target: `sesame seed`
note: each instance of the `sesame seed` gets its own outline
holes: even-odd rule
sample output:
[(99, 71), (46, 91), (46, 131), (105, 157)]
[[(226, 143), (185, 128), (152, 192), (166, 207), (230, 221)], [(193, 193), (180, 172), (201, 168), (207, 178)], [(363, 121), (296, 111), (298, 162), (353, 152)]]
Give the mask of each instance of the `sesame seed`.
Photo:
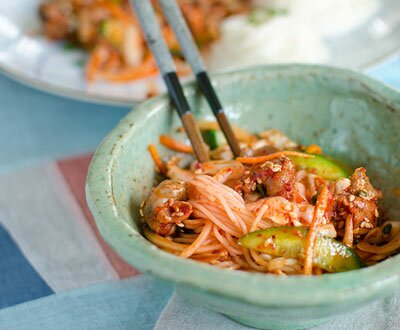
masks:
[(278, 172), (282, 169), (282, 165), (276, 164), (275, 163), (272, 167), (272, 171), (274, 172)]
[(274, 164), (270, 161), (267, 161), (261, 165), (261, 168), (267, 167), (271, 169), (272, 169), (272, 168)]
[(271, 237), (267, 239), (264, 241), (264, 246), (268, 247), (270, 244), (273, 244), (273, 240)]

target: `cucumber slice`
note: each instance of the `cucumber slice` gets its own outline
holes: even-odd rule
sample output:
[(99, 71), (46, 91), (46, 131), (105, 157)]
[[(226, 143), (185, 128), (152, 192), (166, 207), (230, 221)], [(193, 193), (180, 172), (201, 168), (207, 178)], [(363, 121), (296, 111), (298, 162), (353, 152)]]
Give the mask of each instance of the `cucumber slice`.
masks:
[[(300, 259), (304, 259), (305, 248), (309, 229), (304, 227), (300, 227), (280, 226), (252, 232), (240, 238), (238, 243), (243, 247), (257, 251), (277, 256)], [(365, 263), (360, 258), (355, 251), (342, 243), (331, 238), (320, 235), (317, 239), (314, 249), (314, 255), (313, 264), (331, 273), (348, 271), (365, 267)]]
[(225, 139), (222, 132), (218, 130), (211, 129), (207, 129), (202, 131), (202, 135), (205, 143), (209, 146), (211, 150), (217, 149), (220, 145), (226, 144)]
[(308, 158), (293, 156), (289, 157), (299, 169), (304, 169), (309, 172), (314, 171), (319, 175), (324, 178), (328, 180), (332, 180), (333, 181), (341, 178), (345, 178), (349, 177), (349, 173), (344, 169), (333, 161), (324, 156), (314, 154), (314, 158)]

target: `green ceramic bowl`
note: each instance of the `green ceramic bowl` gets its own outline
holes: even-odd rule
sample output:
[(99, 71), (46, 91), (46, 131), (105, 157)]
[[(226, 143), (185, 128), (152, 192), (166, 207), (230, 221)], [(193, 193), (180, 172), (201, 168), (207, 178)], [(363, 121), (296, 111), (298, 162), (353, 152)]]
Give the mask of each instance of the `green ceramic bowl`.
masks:
[[(394, 257), (375, 266), (345, 273), (332, 274), (315, 277), (294, 276), (288, 277), (223, 270), (193, 261), (183, 259), (159, 250), (141, 235), (139, 206), (154, 184), (155, 172), (147, 147), (150, 143), (158, 144), (158, 136), (162, 133), (170, 133), (180, 124), (170, 105), (168, 97), (164, 95), (143, 103), (128, 115), (107, 137), (97, 151), (90, 167), (87, 182), (87, 199), (100, 231), (107, 242), (128, 262), (141, 271), (174, 283), (179, 293), (206, 307), (224, 314), (244, 324), (262, 328), (302, 328), (322, 322), (331, 316), (353, 310), (400, 288), (400, 256)], [(345, 70), (319, 66), (295, 65), (264, 66), (226, 73), (213, 77), (214, 84), (232, 122), (254, 132), (276, 127), (285, 132), (291, 138), (304, 144), (316, 143), (322, 146), (326, 153), (352, 166), (366, 166), (374, 184), (384, 190), (384, 206), (393, 218), (400, 212), (400, 203), (392, 189), (400, 186), (400, 93), (361, 74)], [(193, 84), (188, 84), (184, 90), (197, 116), (201, 118), (212, 118), (208, 106)]]

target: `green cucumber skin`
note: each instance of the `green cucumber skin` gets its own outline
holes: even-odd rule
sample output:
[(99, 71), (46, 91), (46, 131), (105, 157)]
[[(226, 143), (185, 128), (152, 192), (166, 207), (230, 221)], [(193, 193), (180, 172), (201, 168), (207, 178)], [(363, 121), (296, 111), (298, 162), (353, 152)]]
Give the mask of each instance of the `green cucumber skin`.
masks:
[(222, 134), (222, 132), (216, 130), (210, 129), (202, 131), (202, 135), (205, 142), (210, 148), (212, 150), (216, 149), (223, 144), (225, 140)]
[(349, 173), (333, 161), (324, 156), (320, 155), (313, 154), (314, 158), (307, 158), (294, 156), (290, 156), (290, 158), (298, 168), (308, 170), (306, 171), (316, 170), (317, 174), (328, 180), (336, 180), (341, 178), (345, 178), (349, 177)]
[[(304, 227), (295, 227), (284, 226), (280, 227), (274, 227), (253, 232), (246, 235), (239, 239), (239, 244), (244, 247), (260, 252), (266, 253), (277, 256), (283, 257), (304, 259), (304, 253), (309, 229)], [(340, 272), (358, 269), (365, 266), (365, 265), (355, 251), (340, 242), (328, 237), (319, 236), (314, 247), (314, 255), (313, 264), (329, 272)]]

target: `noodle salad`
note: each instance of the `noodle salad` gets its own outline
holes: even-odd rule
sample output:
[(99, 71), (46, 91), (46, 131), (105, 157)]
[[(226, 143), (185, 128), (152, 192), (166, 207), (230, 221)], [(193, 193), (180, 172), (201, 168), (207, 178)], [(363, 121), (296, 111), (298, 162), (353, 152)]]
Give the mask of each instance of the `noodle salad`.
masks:
[[(156, 64), (145, 42), (138, 22), (130, 7), (128, 0), (45, 0), (39, 7), (43, 33), (49, 40), (67, 42), (66, 47), (77, 47), (88, 51), (89, 58), (86, 64), (85, 74), (88, 81), (103, 80), (114, 82), (125, 82), (157, 75), (158, 71)], [(178, 3), (199, 48), (203, 51), (219, 37), (221, 21), (227, 17), (248, 12), (251, 6), (250, 0), (179, 0)], [(178, 43), (170, 26), (166, 22), (159, 7), (156, 5), (157, 17), (160, 23), (163, 35), (169, 49), (173, 55), (178, 72), (183, 75), (188, 74), (190, 70), (184, 60)]]
[(204, 139), (209, 147), (210, 162), (200, 163), (194, 160), (191, 146), (165, 135), (160, 136), (160, 144), (178, 153), (165, 160), (161, 159), (154, 145), (150, 145), (149, 149), (158, 171), (164, 178), (152, 191), (141, 207), (144, 234), (153, 244), (170, 253), (223, 268), (286, 275), (299, 274), (314, 275), (347, 271), (372, 265), (396, 253), (400, 247), (400, 227), (397, 222), (385, 220), (378, 203), (383, 194), (371, 184), (365, 168), (360, 167), (350, 171), (344, 166), (324, 154), (318, 145), (303, 146), (291, 140), (278, 130), (270, 130), (253, 135), (237, 127), (233, 128), (242, 148), (242, 155), (235, 160), (215, 122), (201, 122), (200, 126)]

